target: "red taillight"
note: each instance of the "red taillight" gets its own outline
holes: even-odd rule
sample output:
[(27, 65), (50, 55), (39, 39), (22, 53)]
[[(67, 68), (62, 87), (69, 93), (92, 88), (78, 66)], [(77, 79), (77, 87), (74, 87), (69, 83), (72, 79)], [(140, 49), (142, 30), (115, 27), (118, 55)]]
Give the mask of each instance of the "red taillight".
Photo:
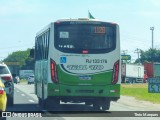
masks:
[(0, 87), (0, 94), (4, 94), (4, 88)]
[(2, 90), (0, 90), (0, 94), (4, 94), (4, 91)]
[(112, 84), (116, 84), (118, 82), (119, 70), (119, 60), (116, 62), (115, 63), (113, 69), (113, 77)]
[(50, 62), (51, 76), (51, 78), (54, 83), (58, 83), (57, 75), (56, 68), (56, 64), (51, 58)]
[(12, 77), (10, 76), (2, 76), (1, 78), (4, 80), (8, 81), (12, 81)]
[(88, 54), (88, 50), (83, 50), (82, 53), (84, 54)]

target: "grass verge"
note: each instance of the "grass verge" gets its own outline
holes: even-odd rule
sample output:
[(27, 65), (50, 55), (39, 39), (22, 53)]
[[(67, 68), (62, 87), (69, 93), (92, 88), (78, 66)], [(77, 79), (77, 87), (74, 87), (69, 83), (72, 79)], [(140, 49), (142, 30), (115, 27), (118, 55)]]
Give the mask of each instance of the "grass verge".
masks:
[(27, 83), (28, 81), (26, 79), (22, 79), (21, 78), (20, 83)]
[(157, 103), (160, 104), (160, 93), (148, 93), (148, 84), (122, 84), (121, 87), (121, 95), (131, 96), (136, 98), (137, 99), (142, 100), (149, 101), (153, 103)]

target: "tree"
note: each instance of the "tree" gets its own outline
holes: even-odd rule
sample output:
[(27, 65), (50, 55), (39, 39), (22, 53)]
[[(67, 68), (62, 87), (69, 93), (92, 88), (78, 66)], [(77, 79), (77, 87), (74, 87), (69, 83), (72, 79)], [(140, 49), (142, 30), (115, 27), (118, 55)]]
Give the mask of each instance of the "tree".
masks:
[(8, 55), (9, 56), (2, 61), (5, 62), (18, 62), (21, 68), (24, 64), (25, 66), (25, 60), (28, 58), (29, 54), (29, 49), (26, 51), (17, 51), (12, 53)]
[[(160, 62), (160, 50), (156, 49), (154, 49), (150, 48), (149, 50), (145, 51), (141, 50), (141, 52), (140, 59), (141, 63), (148, 62)], [(134, 61), (137, 63), (138, 61), (139, 60)]]
[[(9, 65), (9, 66), (13, 71), (10, 72), (15, 73), (17, 73), (15, 74), (19, 73), (19, 70), (22, 69), (29, 69), (33, 70), (34, 68), (34, 59), (29, 57), (30, 53), (30, 49), (28, 49), (24, 51), (17, 51), (12, 53), (7, 56), (8, 57), (4, 59), (3, 62), (10, 62), (10, 63), (14, 62), (12, 63), (16, 62), (20, 64), (18, 66), (13, 64), (14, 65)], [(17, 71), (15, 71), (14, 72), (15, 67)]]
[(32, 70), (34, 70), (34, 59), (30, 57), (29, 57), (25, 60), (25, 64), (24, 67), (23, 65), (21, 69)]

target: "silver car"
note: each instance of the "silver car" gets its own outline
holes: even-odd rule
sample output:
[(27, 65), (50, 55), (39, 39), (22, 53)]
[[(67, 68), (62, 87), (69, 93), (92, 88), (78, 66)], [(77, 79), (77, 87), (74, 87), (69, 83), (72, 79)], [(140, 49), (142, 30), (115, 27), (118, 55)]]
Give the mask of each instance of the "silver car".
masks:
[(30, 84), (34, 83), (34, 75), (30, 75), (28, 78), (28, 84)]

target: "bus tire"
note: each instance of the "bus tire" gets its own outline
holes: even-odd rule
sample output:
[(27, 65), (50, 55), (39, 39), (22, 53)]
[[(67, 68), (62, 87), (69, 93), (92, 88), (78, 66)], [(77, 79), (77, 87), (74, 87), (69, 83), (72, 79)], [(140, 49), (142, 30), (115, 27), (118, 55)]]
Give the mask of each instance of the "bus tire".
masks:
[(92, 103), (90, 102), (85, 102), (85, 105), (88, 106), (92, 105)]
[(134, 78), (132, 83), (136, 83), (136, 78), (135, 80)]
[(109, 100), (105, 102), (104, 102), (102, 106), (102, 110), (104, 111), (109, 110), (110, 106), (110, 101)]
[(45, 100), (42, 100), (42, 99), (38, 97), (38, 104), (41, 109), (46, 109)]
[(42, 99), (38, 97), (38, 105), (41, 106), (42, 106)]
[(94, 102), (93, 105), (93, 110), (96, 111), (100, 111), (101, 107), (99, 103), (100, 102)]
[(60, 104), (60, 100), (52, 98), (47, 98), (45, 102), (45, 105), (47, 109), (52, 110), (57, 110), (58, 109)]

